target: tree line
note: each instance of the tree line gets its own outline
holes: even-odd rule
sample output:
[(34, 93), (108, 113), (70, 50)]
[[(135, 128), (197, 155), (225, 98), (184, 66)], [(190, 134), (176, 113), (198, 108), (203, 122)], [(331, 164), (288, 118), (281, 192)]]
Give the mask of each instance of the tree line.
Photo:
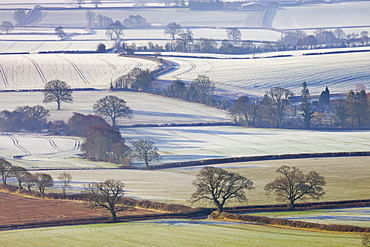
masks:
[(370, 109), (369, 96), (360, 84), (357, 91), (350, 90), (346, 95), (336, 99), (330, 99), (330, 90), (326, 87), (317, 100), (312, 101), (308, 88), (307, 83), (303, 82), (301, 96), (295, 96), (291, 90), (280, 87), (274, 87), (267, 91), (263, 98), (254, 98), (246, 96), (240, 96), (229, 110), (229, 114), (234, 123), (245, 126), (254, 127), (303, 128), (307, 129), (312, 128), (366, 128), (370, 127), (370, 120), (369, 115)]

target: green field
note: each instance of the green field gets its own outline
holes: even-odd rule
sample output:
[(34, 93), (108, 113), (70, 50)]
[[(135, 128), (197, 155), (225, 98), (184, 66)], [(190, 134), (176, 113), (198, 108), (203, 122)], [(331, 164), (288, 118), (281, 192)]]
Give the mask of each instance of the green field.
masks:
[(258, 213), (252, 215), (271, 217), (282, 218), (294, 220), (305, 221), (324, 224), (337, 224), (354, 225), (364, 227), (370, 227), (370, 207), (360, 207), (356, 208), (348, 208), (330, 209), (316, 210), (298, 211)]
[(156, 221), (150, 221), (110, 224), (98, 224), (92, 225), (59, 227), (17, 230), (0, 232), (0, 246), (90, 246), (192, 246), (261, 246), (265, 247), (270, 246), (293, 246), (297, 247), (304, 246), (336, 247), (343, 246), (361, 246), (361, 240), (360, 235), (356, 234), (330, 233), (296, 230), (246, 224), (205, 220), (198, 221), (180, 220), (158, 220)]

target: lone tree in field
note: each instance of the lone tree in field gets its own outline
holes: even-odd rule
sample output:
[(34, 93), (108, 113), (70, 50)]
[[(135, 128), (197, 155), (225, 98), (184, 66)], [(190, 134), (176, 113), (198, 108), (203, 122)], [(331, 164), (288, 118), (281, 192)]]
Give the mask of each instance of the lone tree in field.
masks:
[(83, 3), (84, 5), (85, 1), (83, 0), (76, 0), (77, 3), (79, 8), (83, 7), (82, 6)]
[(127, 106), (125, 101), (122, 99), (112, 95), (109, 95), (99, 100), (93, 105), (93, 109), (96, 114), (105, 117), (110, 118), (111, 121), (113, 126), (116, 126), (116, 119), (118, 118), (122, 118), (122, 117), (131, 119), (132, 117), (132, 110)]
[(133, 156), (137, 159), (145, 162), (147, 168), (149, 167), (149, 163), (153, 162), (158, 161), (162, 158), (161, 157), (156, 146), (154, 146), (154, 142), (150, 140), (140, 140), (132, 142), (135, 148)]
[(36, 181), (36, 183), (40, 192), (42, 195), (43, 198), (45, 194), (45, 189), (51, 187), (53, 187), (54, 184), (53, 179), (51, 176), (51, 175), (44, 173), (35, 173)]
[(178, 24), (174, 22), (172, 22), (168, 24), (165, 27), (164, 34), (167, 34), (171, 36), (172, 40), (175, 40), (175, 35), (179, 35), (183, 32), (182, 29), (181, 25)]
[(195, 203), (199, 201), (210, 201), (215, 204), (219, 213), (223, 211), (225, 205), (227, 201), (235, 200), (241, 202), (248, 201), (245, 193), (245, 189), (249, 190), (253, 189), (253, 181), (246, 178), (237, 173), (227, 171), (221, 168), (211, 167), (204, 167), (197, 176), (197, 179), (193, 181), (193, 185), (196, 186), (196, 190), (191, 197), (191, 202)]
[(60, 181), (62, 185), (62, 188), (64, 196), (66, 196), (66, 189), (70, 187), (70, 183), (72, 179), (72, 177), (70, 173), (64, 172), (63, 173), (62, 172), (58, 178)]
[(5, 31), (6, 35), (7, 34), (14, 29), (14, 27), (12, 23), (8, 21), (2, 21), (1, 26), (0, 24), (0, 29), (4, 31)]
[(109, 210), (111, 214), (113, 223), (117, 221), (117, 212), (128, 210), (133, 208), (123, 204), (123, 197), (125, 192), (124, 188), (124, 184), (120, 181), (114, 180), (106, 180), (105, 182), (91, 183), (85, 186), (85, 190), (88, 194), (86, 206), (90, 208), (105, 208)]
[(23, 183), (27, 180), (27, 176), (31, 174), (24, 168), (19, 166), (12, 166), (9, 171), (11, 175), (11, 177), (13, 177), (17, 180), (19, 187), (19, 189), (23, 189), (22, 184)]
[(56, 27), (54, 31), (55, 31), (56, 35), (61, 39), (64, 39), (66, 37), (66, 33), (64, 32), (64, 28), (61, 26), (57, 26), (59, 27)]
[(8, 161), (4, 159), (0, 159), (0, 171), (3, 183), (4, 184), (6, 184), (7, 179), (11, 174), (10, 175), (10, 170), (12, 166), (12, 164)]
[(238, 39), (239, 40), (240, 40), (242, 35), (239, 29), (235, 28), (228, 28), (226, 29), (227, 37), (230, 40), (234, 40), (235, 46), (236, 44)]
[(121, 22), (120, 21), (116, 21), (113, 23), (109, 24), (106, 28), (106, 35), (112, 39), (113, 39), (113, 34), (115, 35), (117, 40), (121, 39), (122, 36), (123, 38), (123, 29), (125, 28)]
[(311, 171), (310, 173), (306, 175), (296, 167), (282, 166), (275, 171), (281, 175), (275, 179), (275, 180), (265, 185), (264, 189), (271, 193), (272, 192), (276, 194), (279, 200), (288, 201), (290, 210), (293, 210), (295, 205), (293, 204), (298, 200), (303, 200), (308, 198), (319, 199), (325, 194), (323, 187), (326, 183), (325, 178), (315, 171)]
[(44, 98), (43, 102), (45, 103), (56, 102), (57, 104), (57, 110), (61, 110), (60, 109), (61, 102), (65, 102), (69, 103), (73, 102), (72, 91), (72, 90), (69, 85), (65, 82), (60, 80), (52, 80), (47, 83), (44, 90)]

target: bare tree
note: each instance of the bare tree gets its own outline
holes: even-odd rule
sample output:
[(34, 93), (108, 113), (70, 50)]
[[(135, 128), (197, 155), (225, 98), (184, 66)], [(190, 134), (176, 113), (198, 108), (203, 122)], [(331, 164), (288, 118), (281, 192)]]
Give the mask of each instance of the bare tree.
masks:
[(279, 200), (288, 201), (290, 209), (294, 209), (294, 203), (298, 200), (302, 200), (307, 198), (320, 199), (325, 193), (323, 187), (326, 183), (325, 181), (325, 177), (319, 175), (316, 171), (312, 171), (306, 175), (296, 167), (290, 167), (285, 165), (278, 168), (276, 172), (280, 174), (275, 180), (265, 185), (265, 190), (269, 192), (274, 192), (277, 196)]
[(44, 173), (35, 173), (36, 181), (36, 183), (40, 192), (42, 195), (43, 198), (45, 194), (45, 189), (54, 185), (53, 178), (52, 179), (51, 175)]
[(172, 40), (175, 40), (175, 35), (178, 35), (182, 33), (183, 32), (182, 29), (181, 25), (178, 24), (174, 22), (170, 22), (172, 23), (167, 24), (164, 31), (164, 34), (167, 34), (171, 36)]
[(107, 30), (106, 34), (112, 39), (113, 37), (113, 33), (118, 41), (123, 35), (123, 31), (124, 27), (122, 23), (119, 21), (115, 21), (115, 22), (108, 25), (106, 29)]
[(72, 93), (72, 91), (70, 87), (66, 82), (59, 80), (53, 80), (48, 82), (45, 86), (44, 93), (44, 98), (43, 103), (57, 102), (57, 109), (60, 110), (60, 108), (61, 102), (65, 102), (69, 103), (73, 102)]
[(149, 163), (159, 161), (161, 158), (160, 154), (158, 153), (158, 149), (155, 145), (154, 147), (154, 142), (150, 140), (140, 140), (136, 141), (133, 141), (132, 144), (133, 144), (135, 148), (134, 153), (134, 157), (139, 160), (141, 160), (145, 162), (147, 168), (149, 167)]
[(9, 171), (12, 177), (16, 178), (17, 182), (18, 180), (19, 189), (23, 189), (22, 184), (22, 183), (26, 181), (27, 177), (30, 173), (24, 168), (19, 166), (12, 166)]
[(246, 178), (237, 173), (227, 171), (221, 168), (211, 167), (204, 167), (197, 176), (197, 179), (193, 181), (193, 185), (196, 186), (196, 191), (192, 194), (191, 198), (191, 202), (195, 203), (199, 201), (210, 201), (215, 204), (219, 213), (223, 212), (225, 204), (229, 201), (235, 200), (239, 202), (246, 202), (247, 198), (245, 192), (246, 189), (249, 190), (253, 189), (253, 181)]
[(291, 90), (279, 87), (275, 87), (266, 92), (265, 96), (269, 101), (270, 102), (273, 115), (274, 116), (276, 117), (277, 125), (277, 127), (282, 127), (283, 121), (283, 117), (285, 113), (286, 109), (290, 104), (289, 97), (293, 96), (294, 95), (292, 91)]
[(234, 40), (235, 46), (236, 44), (238, 39), (239, 40), (240, 40), (242, 36), (242, 34), (240, 30), (236, 28), (228, 28), (226, 29), (227, 37), (230, 40)]
[(125, 191), (124, 189), (124, 185), (121, 181), (113, 180), (105, 180), (107, 181), (96, 183), (89, 183), (86, 187), (85, 185), (85, 190), (88, 194), (87, 201), (87, 207), (92, 208), (105, 208), (109, 210), (111, 214), (113, 223), (117, 221), (117, 212), (119, 212), (132, 209), (132, 208), (126, 205), (123, 205), (123, 199)]
[(14, 29), (14, 27), (12, 23), (8, 21), (2, 21), (1, 26), (0, 24), (0, 29), (4, 31), (7, 34)]
[(97, 9), (99, 4), (100, 5), (103, 3), (99, 0), (95, 0), (91, 1), (91, 4), (94, 4)]
[(94, 27), (94, 23), (96, 16), (96, 15), (93, 11), (89, 10), (86, 13), (86, 18), (88, 21), (88, 27)]
[(10, 173), (10, 169), (12, 165), (10, 162), (4, 159), (0, 159), (0, 171), (3, 183), (4, 184), (6, 184), (7, 178), (11, 175)]
[(37, 177), (33, 174), (29, 173), (31, 174), (26, 175), (25, 178), (24, 184), (26, 185), (29, 191), (31, 191), (31, 188), (37, 184)]
[(57, 26), (59, 27), (56, 27), (54, 31), (55, 31), (56, 35), (62, 40), (66, 37), (66, 33), (64, 32), (64, 28), (61, 26)]
[(178, 45), (180, 46), (183, 51), (188, 51), (189, 49), (189, 44), (192, 43), (193, 43), (193, 34), (192, 30), (188, 29), (187, 28), (186, 32), (183, 32), (179, 34), (179, 38), (177, 40)]
[(370, 233), (366, 233), (362, 234), (361, 239), (362, 237), (362, 246), (365, 247), (370, 247)]
[(116, 119), (121, 117), (128, 118), (132, 118), (132, 110), (127, 106), (125, 101), (122, 99), (112, 95), (109, 95), (97, 101), (93, 106), (94, 112), (99, 115), (110, 118), (111, 121), (113, 126), (116, 126)]
[(62, 172), (58, 178), (60, 181), (62, 185), (62, 188), (64, 196), (66, 196), (66, 189), (70, 187), (70, 183), (72, 179), (72, 177), (70, 173), (64, 172), (63, 173)]
[(198, 89), (200, 90), (202, 94), (207, 95), (212, 94), (214, 90), (214, 83), (212, 82), (208, 76), (204, 75), (198, 75), (196, 79), (194, 80)]
[(82, 6), (83, 3), (84, 5), (85, 1), (83, 0), (76, 0), (77, 3), (79, 8), (83, 7)]

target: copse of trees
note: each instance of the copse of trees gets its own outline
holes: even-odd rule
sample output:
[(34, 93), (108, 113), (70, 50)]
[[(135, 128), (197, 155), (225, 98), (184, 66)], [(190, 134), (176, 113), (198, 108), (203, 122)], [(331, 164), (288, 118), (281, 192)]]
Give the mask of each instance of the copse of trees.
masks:
[(49, 116), (49, 110), (45, 109), (42, 105), (31, 106), (23, 106), (17, 107), (14, 111), (10, 112), (11, 111), (5, 110), (0, 112), (0, 130), (5, 131), (18, 131), (22, 130), (31, 131), (39, 131), (43, 129), (48, 127), (47, 120), (47, 116)]
[(154, 77), (152, 73), (147, 69), (148, 70), (143, 70), (139, 68), (135, 68), (125, 75), (121, 76), (111, 83), (111, 89), (114, 90), (130, 90), (147, 92), (148, 90), (149, 92), (152, 87), (152, 82), (154, 81)]
[(94, 161), (104, 161), (114, 163), (127, 165), (129, 162), (129, 155), (130, 149), (126, 144), (119, 131), (115, 128), (107, 124), (103, 124), (98, 126), (90, 126), (88, 129), (88, 135), (85, 141), (81, 146), (81, 150), (85, 153), (85, 157)]
[(68, 120), (68, 126), (67, 135), (85, 137), (89, 136), (88, 135), (88, 128), (92, 126), (97, 126), (101, 125), (106, 124), (106, 122), (102, 117), (95, 115), (86, 115), (79, 113), (74, 112), (72, 117)]
[[(307, 82), (302, 82), (301, 97), (294, 97), (293, 92), (284, 88), (273, 88), (268, 91), (263, 98), (256, 97), (240, 96), (229, 109), (229, 115), (235, 124), (252, 127), (305, 128), (303, 129), (318, 128), (370, 128), (370, 122), (369, 114), (370, 112), (369, 97), (364, 90), (362, 85), (358, 85), (357, 91), (350, 90), (346, 97), (341, 95), (342, 99), (330, 100), (330, 90), (326, 87), (317, 100), (313, 101), (309, 92)], [(169, 90), (167, 92), (174, 91)]]

